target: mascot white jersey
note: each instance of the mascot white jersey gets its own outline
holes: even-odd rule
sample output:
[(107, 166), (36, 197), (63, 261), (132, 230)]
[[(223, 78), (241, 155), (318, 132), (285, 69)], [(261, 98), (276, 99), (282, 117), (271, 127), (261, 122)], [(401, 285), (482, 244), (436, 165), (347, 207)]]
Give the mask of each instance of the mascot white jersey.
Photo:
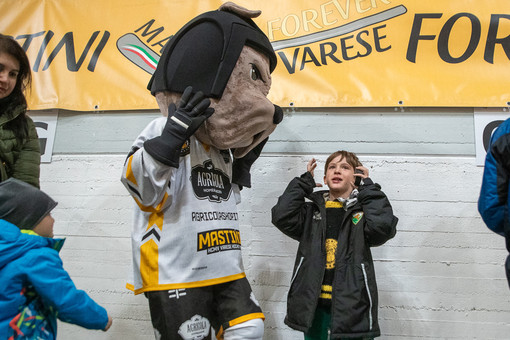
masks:
[[(198, 287), (230, 281), (244, 277), (241, 256), (241, 244), (236, 205), (240, 199), (238, 185), (230, 183), (232, 163), (229, 153), (221, 152), (202, 143), (192, 136), (182, 149), (178, 167), (163, 166), (142, 150), (129, 157), (126, 168), (127, 185), (138, 206), (135, 211), (132, 241), (134, 264), (133, 290), (137, 293), (157, 290)], [(159, 118), (151, 123), (140, 135), (135, 145), (142, 146), (144, 140), (160, 136), (167, 118)]]

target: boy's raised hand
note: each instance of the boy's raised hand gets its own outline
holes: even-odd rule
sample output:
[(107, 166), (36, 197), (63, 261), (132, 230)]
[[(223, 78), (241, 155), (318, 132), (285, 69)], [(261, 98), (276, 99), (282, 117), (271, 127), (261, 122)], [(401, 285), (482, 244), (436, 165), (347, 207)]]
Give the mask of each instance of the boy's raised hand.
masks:
[[(311, 173), (312, 177), (314, 177), (314, 171), (317, 166), (317, 162), (315, 158), (313, 158), (308, 162), (307, 167), (307, 171)], [(316, 181), (316, 187), (321, 187), (324, 186), (320, 183), (317, 183)]]

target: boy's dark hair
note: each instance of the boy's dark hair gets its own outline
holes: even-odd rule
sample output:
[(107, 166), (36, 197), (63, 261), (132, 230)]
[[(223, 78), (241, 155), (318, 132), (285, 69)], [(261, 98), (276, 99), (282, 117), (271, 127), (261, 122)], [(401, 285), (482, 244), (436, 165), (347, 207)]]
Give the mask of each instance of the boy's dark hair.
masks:
[(326, 163), (324, 169), (324, 174), (326, 174), (329, 165), (333, 159), (339, 156), (343, 156), (342, 157), (341, 159), (345, 159), (347, 163), (351, 165), (354, 169), (357, 167), (362, 165), (358, 158), (354, 153), (343, 150), (340, 150), (333, 153), (327, 158)]

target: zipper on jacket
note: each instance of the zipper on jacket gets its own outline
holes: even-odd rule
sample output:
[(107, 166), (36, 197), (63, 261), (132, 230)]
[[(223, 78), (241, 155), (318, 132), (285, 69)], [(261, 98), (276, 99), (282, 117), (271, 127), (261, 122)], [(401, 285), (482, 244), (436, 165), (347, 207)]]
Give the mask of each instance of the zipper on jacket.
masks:
[(300, 261), (297, 267), (293, 277), (292, 278), (290, 284), (291, 287), (293, 283), (296, 278), (302, 264), (304, 259), (304, 257), (302, 257), (301, 256)]
[[(319, 297), (321, 290), (321, 284), (324, 277), (325, 271), (326, 252), (325, 247), (326, 231), (325, 218), (323, 222), (322, 216), (325, 216), (326, 212), (325, 211), (325, 206), (323, 201), (322, 207), (316, 202), (313, 200), (312, 201), (316, 206), (318, 211), (314, 212), (313, 220), (317, 223), (321, 229), (321, 250), (322, 266), (319, 284), (316, 290), (316, 294), (317, 298), (315, 301), (313, 308), (312, 320), (310, 320), (310, 327), (313, 322), (313, 320), (319, 301)], [(302, 257), (300, 264), (304, 258)], [(329, 334), (328, 337), (329, 340)]]
[[(319, 297), (321, 290), (321, 284), (324, 277), (325, 271), (326, 254), (325, 245), (326, 231), (325, 218), (324, 221), (322, 217), (325, 213), (324, 208), (321, 208), (317, 202), (314, 202), (318, 210), (314, 214), (313, 220), (317, 223), (321, 230), (321, 252), (320, 256), (321, 256), (322, 267), (321, 271), (320, 280), (317, 288), (316, 289), (316, 298), (312, 309), (313, 313), (312, 314), (312, 318), (310, 321), (310, 326), (312, 325), (314, 316), (319, 302)], [(324, 201), (322, 206), (324, 207)]]
[(373, 326), (373, 322), (372, 309), (373, 305), (370, 288), (369, 288), (367, 276), (366, 272), (365, 265), (364, 263), (361, 263), (362, 270), (363, 272), (364, 280), (366, 288), (368, 294), (370, 307), (369, 312), (369, 329), (372, 330)]
[[(346, 221), (351, 215), (353, 209), (352, 207), (345, 210), (344, 216), (343, 216), (340, 224), (340, 228), (344, 228), (343, 227), (346, 223)], [(352, 249), (352, 239), (351, 235), (352, 235), (351, 231), (349, 231), (347, 239), (348, 245), (348, 249)], [(338, 247), (335, 254), (335, 273), (338, 267)], [(332, 291), (332, 296), (331, 303), (333, 306), (333, 304), (335, 300), (335, 291), (334, 287)], [(335, 312), (333, 308), (331, 308), (331, 319), (332, 321), (336, 317)], [(338, 236), (337, 241), (340, 242), (340, 240), (341, 230)], [(352, 229), (351, 222), (349, 222), (349, 229)], [(325, 236), (324, 234), (323, 240), (324, 238), (323, 243), (325, 243)], [(333, 283), (334, 285), (334, 280)], [(325, 234), (325, 230), (324, 233)]]

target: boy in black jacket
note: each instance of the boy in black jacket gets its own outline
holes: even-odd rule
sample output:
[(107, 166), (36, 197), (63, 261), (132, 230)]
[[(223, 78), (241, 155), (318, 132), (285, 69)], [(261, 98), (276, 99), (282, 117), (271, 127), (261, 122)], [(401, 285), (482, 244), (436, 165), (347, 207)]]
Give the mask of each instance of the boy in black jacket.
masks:
[(293, 179), (272, 210), (272, 223), (288, 236), (300, 242), (288, 295), (286, 323), (289, 327), (304, 332), (306, 340), (325, 339), (369, 339), (379, 336), (377, 287), (370, 247), (382, 245), (394, 236), (398, 219), (394, 216), (390, 203), (378, 184), (374, 184), (368, 176), (368, 169), (363, 166), (355, 154), (345, 151), (337, 151), (329, 156), (326, 162), (324, 182), (330, 189), (313, 192), (315, 187), (323, 186), (314, 182), (313, 173), (317, 165), (316, 160), (312, 159), (307, 166), (308, 171), (301, 176)]

